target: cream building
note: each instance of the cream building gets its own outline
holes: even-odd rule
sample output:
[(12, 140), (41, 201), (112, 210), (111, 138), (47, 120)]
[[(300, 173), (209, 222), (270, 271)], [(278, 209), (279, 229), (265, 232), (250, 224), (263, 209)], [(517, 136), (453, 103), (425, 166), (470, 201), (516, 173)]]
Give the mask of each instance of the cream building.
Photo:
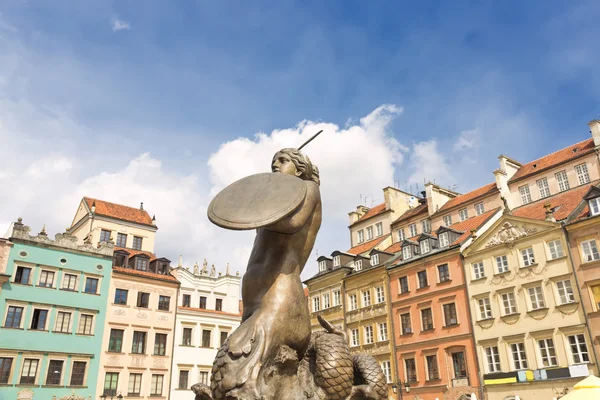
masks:
[(175, 335), (175, 344), (173, 353), (172, 384), (170, 394), (170, 400), (191, 400), (194, 396), (190, 389), (192, 385), (199, 382), (210, 385), (210, 381), (212, 365), (218, 350), (224, 341), (239, 325), (241, 321), (240, 285), (241, 279), (238, 272), (231, 274), (228, 265), (224, 273), (218, 272), (213, 267), (209, 270), (206, 260), (201, 269), (196, 263), (191, 271), (183, 266), (181, 260), (179, 266), (171, 272), (181, 283), (181, 288), (177, 303), (177, 311)]

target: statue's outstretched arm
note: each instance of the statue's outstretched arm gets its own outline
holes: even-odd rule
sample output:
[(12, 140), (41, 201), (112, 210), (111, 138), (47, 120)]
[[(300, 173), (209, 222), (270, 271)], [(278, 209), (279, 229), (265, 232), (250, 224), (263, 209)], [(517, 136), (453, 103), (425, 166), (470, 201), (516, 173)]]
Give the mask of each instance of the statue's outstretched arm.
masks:
[(292, 234), (301, 229), (312, 215), (316, 206), (320, 200), (319, 186), (313, 182), (306, 182), (307, 186), (307, 193), (303, 202), (293, 214), (273, 224), (266, 227), (267, 230), (287, 234)]

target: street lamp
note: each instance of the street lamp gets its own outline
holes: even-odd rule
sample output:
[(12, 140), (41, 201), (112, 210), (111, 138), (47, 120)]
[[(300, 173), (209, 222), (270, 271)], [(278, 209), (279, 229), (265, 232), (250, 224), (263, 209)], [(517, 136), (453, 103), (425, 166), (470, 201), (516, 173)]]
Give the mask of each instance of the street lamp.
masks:
[(403, 382), (401, 381), (397, 381), (399, 382), (393, 384), (392, 386), (392, 390), (394, 394), (400, 394), (399, 398), (402, 399), (402, 387), (404, 386), (405, 389), (408, 394), (410, 391), (410, 383), (407, 381)]

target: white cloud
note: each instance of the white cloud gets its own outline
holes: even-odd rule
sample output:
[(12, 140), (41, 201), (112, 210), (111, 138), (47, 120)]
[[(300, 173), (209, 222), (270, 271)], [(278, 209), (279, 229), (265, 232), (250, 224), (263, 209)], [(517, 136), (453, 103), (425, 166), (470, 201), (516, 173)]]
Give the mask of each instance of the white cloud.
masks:
[(115, 18), (112, 21), (112, 28), (113, 32), (115, 32), (123, 30), (131, 30), (131, 27), (129, 22)]
[(479, 135), (477, 130), (467, 130), (460, 133), (458, 138), (454, 145), (454, 150), (457, 151), (472, 149), (479, 146)]
[(409, 183), (418, 185), (419, 190), (424, 190), (424, 184), (428, 182), (434, 182), (439, 184), (446, 185), (454, 182), (450, 167), (444, 153), (438, 149), (438, 144), (437, 140), (433, 139), (432, 140), (420, 142), (414, 144), (411, 152), (410, 165), (413, 171), (409, 178)]

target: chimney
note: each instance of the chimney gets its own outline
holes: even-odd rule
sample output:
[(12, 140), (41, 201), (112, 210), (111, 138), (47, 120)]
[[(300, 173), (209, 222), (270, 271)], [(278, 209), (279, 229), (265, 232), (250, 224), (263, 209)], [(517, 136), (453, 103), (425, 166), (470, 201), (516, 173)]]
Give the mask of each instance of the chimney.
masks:
[(556, 222), (556, 220), (554, 216), (554, 209), (553, 209), (551, 204), (549, 203), (545, 204), (544, 203), (545, 213), (546, 215), (545, 220), (551, 222)]
[(598, 119), (594, 119), (588, 123), (589, 128), (594, 141), (595, 146), (600, 146), (600, 120)]
[(141, 202), (140, 205), (140, 210), (144, 210), (143, 206), (143, 202)]
[(92, 204), (91, 209), (92, 214), (94, 214), (96, 209), (95, 199)]
[(422, 198), (419, 199), (419, 204), (426, 204), (427, 202), (427, 195), (426, 191), (421, 191), (420, 193), (422, 197)]

